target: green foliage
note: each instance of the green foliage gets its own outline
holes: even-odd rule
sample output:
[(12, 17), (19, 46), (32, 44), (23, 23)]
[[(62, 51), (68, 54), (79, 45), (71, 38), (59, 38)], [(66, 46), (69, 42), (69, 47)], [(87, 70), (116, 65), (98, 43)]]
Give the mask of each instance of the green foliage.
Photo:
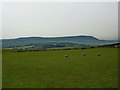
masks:
[[(118, 86), (118, 48), (93, 48), (93, 49), (73, 50), (69, 50), (49, 51), (29, 52), (3, 52), (3, 60), (2, 64), (3, 68), (3, 83), (2, 81), (3, 88), (117, 88)], [(101, 56), (96, 56), (96, 53), (101, 53)], [(69, 57), (67, 58), (66, 59), (64, 55), (68, 55)], [(86, 56), (83, 56), (83, 53), (86, 53)]]

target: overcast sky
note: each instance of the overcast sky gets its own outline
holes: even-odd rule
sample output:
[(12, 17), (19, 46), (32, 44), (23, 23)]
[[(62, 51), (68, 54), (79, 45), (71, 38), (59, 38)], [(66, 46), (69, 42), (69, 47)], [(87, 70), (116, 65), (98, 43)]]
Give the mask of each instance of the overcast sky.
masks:
[(2, 30), (3, 28), (2, 38), (13, 38), (35, 36), (45, 37), (68, 36), (73, 35), (71, 36), (80, 35), (89, 35), (94, 36), (100, 39), (113, 40), (118, 39), (118, 3), (116, 2), (102, 2), (104, 3), (96, 2), (49, 2), (41, 3), (43, 2), (25, 2), (27, 3), (23, 2), (19, 3), (20, 2), (10, 2), (8, 3), (3, 3), (2, 14)]

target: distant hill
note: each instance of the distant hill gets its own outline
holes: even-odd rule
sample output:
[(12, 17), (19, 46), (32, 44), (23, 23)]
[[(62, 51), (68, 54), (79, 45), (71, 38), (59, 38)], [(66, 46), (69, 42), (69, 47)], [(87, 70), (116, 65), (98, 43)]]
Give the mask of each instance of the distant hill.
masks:
[(21, 48), (19, 49), (23, 48), (21, 49), (26, 48), (38, 48), (36, 49), (47, 48), (62, 47), (78, 47), (82, 46), (80, 47), (87, 46), (93, 46), (100, 45), (113, 44), (119, 42), (116, 40), (100, 40), (92, 36), (67, 36), (65, 37), (24, 37), (13, 39), (2, 39), (2, 48)]

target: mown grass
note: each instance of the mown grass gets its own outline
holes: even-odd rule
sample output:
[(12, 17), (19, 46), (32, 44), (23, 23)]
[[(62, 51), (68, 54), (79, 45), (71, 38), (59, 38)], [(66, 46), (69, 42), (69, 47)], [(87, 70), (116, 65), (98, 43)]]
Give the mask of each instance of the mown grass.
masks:
[[(118, 87), (118, 49), (116, 48), (95, 48), (93, 49), (75, 50), (55, 51), (49, 51), (29, 52), (13, 52), (3, 53), (3, 59), (2, 63), (3, 69), (3, 80), (2, 84), (3, 88), (114, 88)], [(96, 56), (96, 52), (97, 53), (101, 53), (101, 56)], [(69, 57), (67, 58), (63, 57), (66, 53)], [(86, 53), (86, 56), (83, 56), (83, 53)]]

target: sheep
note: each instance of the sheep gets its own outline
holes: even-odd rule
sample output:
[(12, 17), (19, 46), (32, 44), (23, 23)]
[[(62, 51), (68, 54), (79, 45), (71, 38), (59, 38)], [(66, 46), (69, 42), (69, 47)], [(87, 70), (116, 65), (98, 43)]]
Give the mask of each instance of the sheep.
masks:
[(83, 56), (86, 56), (85, 52), (84, 54), (83, 52)]
[(68, 58), (68, 55), (65, 55), (66, 58)]
[(117, 48), (119, 46), (115, 45), (114, 47)]
[(97, 56), (100, 56), (101, 54), (102, 53), (97, 53)]

